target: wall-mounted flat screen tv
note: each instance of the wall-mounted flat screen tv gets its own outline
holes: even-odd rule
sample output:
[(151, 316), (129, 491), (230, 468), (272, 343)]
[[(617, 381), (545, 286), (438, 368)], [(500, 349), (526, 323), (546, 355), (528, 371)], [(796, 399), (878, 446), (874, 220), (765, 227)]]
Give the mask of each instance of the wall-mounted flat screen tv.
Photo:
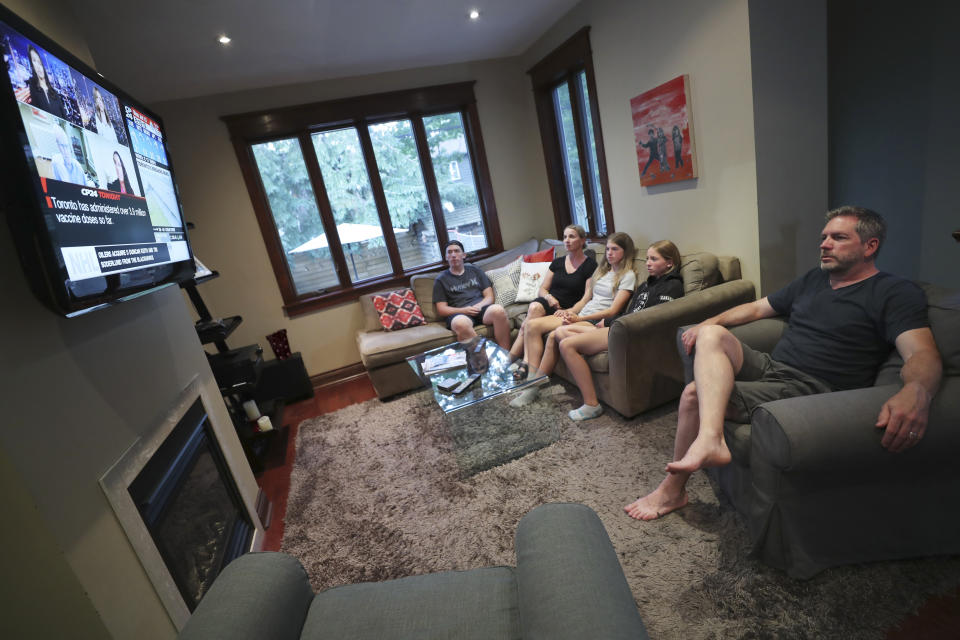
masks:
[(25, 271), (34, 290), (57, 311), (69, 317), (193, 277), (194, 264), (183, 221), (182, 210), (160, 118), (48, 38), (4, 8), (0, 6), (0, 44), (6, 73), (0, 81), (0, 133), (2, 144), (2, 203)]

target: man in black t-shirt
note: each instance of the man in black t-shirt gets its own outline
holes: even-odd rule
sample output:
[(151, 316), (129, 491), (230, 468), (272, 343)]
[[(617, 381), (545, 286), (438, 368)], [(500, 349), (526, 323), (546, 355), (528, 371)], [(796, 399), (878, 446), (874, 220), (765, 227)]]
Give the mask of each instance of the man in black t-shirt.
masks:
[[(901, 370), (903, 387), (882, 406), (875, 427), (885, 429), (880, 444), (894, 454), (918, 444), (925, 432), (930, 402), (938, 388), (943, 367), (928, 324), (924, 293), (912, 283), (877, 270), (875, 260), (885, 236), (886, 224), (876, 212), (857, 207), (845, 207), (829, 212), (820, 243), (820, 266), (768, 297), (730, 309), (687, 330), (681, 338), (689, 354), (695, 345), (694, 381), (686, 387), (680, 399), (674, 461), (667, 465), (667, 476), (654, 491), (624, 507), (630, 517), (651, 521), (687, 504), (686, 481), (697, 469), (728, 464), (732, 458), (723, 436), (724, 418), (749, 423), (751, 411), (761, 403), (782, 398), (870, 386), (894, 345), (905, 362)], [(788, 316), (788, 328), (770, 355), (758, 352), (741, 343), (725, 328), (776, 315)]]
[(433, 297), (438, 315), (446, 319), (447, 327), (455, 333), (458, 341), (464, 342), (477, 336), (473, 326), (480, 324), (492, 325), (496, 342), (505, 349), (510, 349), (510, 331), (509, 320), (503, 306), (494, 303), (495, 296), (492, 284), (484, 272), (475, 266), (464, 263), (464, 247), (459, 241), (451, 240), (444, 251), (449, 268), (437, 277), (434, 284)]

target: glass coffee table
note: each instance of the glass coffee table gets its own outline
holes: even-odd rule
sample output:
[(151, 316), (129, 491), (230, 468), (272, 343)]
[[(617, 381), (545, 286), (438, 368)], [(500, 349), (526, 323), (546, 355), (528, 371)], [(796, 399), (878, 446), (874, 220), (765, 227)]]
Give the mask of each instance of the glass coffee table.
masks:
[[(544, 405), (537, 403), (521, 407), (510, 406), (515, 392), (547, 382), (547, 376), (535, 370), (515, 379), (509, 353), (491, 340), (486, 340), (481, 348), (488, 362), (478, 380), (460, 394), (442, 390), (443, 383), (448, 380), (452, 384), (466, 380), (475, 366), (467, 367), (464, 354), (476, 347), (476, 343), (446, 345), (406, 359), (408, 363), (430, 391), (443, 414), (453, 442), (453, 451), (463, 479), (521, 457), (555, 442), (560, 436), (562, 421), (557, 420), (556, 411), (544, 411)], [(429, 365), (445, 360), (451, 368), (431, 371)]]
[[(467, 364), (468, 357), (477, 358), (471, 354), (476, 348), (476, 342), (466, 343), (455, 343), (434, 349), (405, 359), (425, 385), (431, 387), (438, 405), (444, 413), (451, 413), (492, 399), (501, 395), (518, 391), (533, 385), (543, 384), (548, 377), (534, 369), (518, 379), (513, 376), (517, 365), (511, 366), (510, 353), (491, 340), (483, 339), (482, 348), (486, 358), (486, 367), (476, 367), (482, 371), (476, 371)], [(442, 390), (444, 381), (464, 382), (473, 372), (480, 373), (480, 378), (460, 394)], [(430, 364), (441, 365), (438, 369), (429, 369)]]

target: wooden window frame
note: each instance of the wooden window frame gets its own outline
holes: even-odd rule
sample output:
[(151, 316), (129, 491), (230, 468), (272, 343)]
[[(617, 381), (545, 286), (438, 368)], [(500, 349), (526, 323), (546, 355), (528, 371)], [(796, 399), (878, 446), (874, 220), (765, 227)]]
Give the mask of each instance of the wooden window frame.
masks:
[[(504, 250), (473, 88), (473, 81), (382, 93), (226, 116), (220, 119), (226, 124), (284, 303), (284, 313), (293, 317), (357, 299), (361, 294), (408, 285), (410, 276), (444, 267), (443, 249), (448, 239), (445, 220), (423, 121), (424, 117), (455, 112), (461, 115), (469, 155), (473, 164), (480, 212), (487, 237), (487, 248), (469, 253), (471, 260), (486, 257)], [(321, 292), (297, 294), (252, 150), (254, 144), (296, 137), (299, 141), (340, 285)], [(354, 284), (350, 282), (345, 257), (310, 136), (316, 132), (353, 126), (358, 133), (393, 273)], [(440, 249), (440, 260), (407, 270), (403, 268), (367, 127), (373, 123), (409, 118), (417, 144), (417, 150)]]
[(587, 230), (591, 238), (598, 239), (597, 230), (599, 218), (592, 186), (597, 183), (586, 159), (589, 152), (586, 135), (588, 124), (583, 107), (586, 103), (577, 76), (580, 72), (585, 72), (593, 134), (597, 153), (596, 159), (599, 178), (599, 192), (603, 202), (603, 219), (607, 236), (615, 231), (604, 147), (602, 137), (596, 86), (589, 35), (590, 26), (583, 28), (528, 70), (532, 83), (558, 237), (564, 228), (575, 221), (567, 191), (564, 155), (552, 92), (563, 82), (567, 82), (571, 90), (571, 105), (580, 164), (581, 177), (591, 228)]

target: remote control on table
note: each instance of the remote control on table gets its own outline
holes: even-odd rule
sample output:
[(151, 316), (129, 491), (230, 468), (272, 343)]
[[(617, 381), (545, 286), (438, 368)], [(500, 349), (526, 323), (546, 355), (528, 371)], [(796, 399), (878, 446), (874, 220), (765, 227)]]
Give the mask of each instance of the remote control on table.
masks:
[(451, 393), (460, 385), (460, 381), (456, 378), (447, 378), (440, 380), (437, 384), (437, 388), (444, 392)]
[(455, 388), (454, 388), (452, 393), (459, 394), (463, 392), (479, 379), (481, 378), (481, 374), (472, 374), (462, 382)]

